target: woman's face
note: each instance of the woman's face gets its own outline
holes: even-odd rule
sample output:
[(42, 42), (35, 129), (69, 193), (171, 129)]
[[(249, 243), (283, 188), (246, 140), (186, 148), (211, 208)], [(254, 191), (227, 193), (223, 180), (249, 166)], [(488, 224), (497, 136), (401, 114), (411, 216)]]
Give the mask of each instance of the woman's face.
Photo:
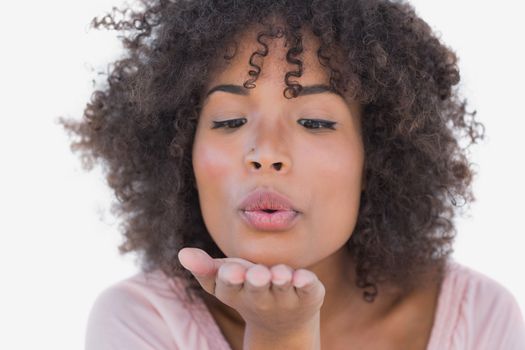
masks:
[[(337, 252), (351, 236), (356, 222), (363, 183), (364, 150), (361, 135), (359, 105), (331, 92), (311, 92), (289, 100), (283, 96), (285, 72), (298, 69), (296, 65), (287, 64), (285, 57), (287, 49), (282, 38), (268, 41), (269, 53), (263, 60), (259, 58), (254, 61), (263, 68), (254, 89), (243, 89), (243, 82), (249, 79), (248, 71), (253, 68), (248, 63), (252, 52), (260, 48), (252, 31), (244, 34), (239, 41), (238, 51), (230, 64), (212, 76), (206, 92), (219, 85), (238, 85), (235, 91), (216, 90), (207, 96), (200, 114), (193, 147), (193, 166), (203, 218), (210, 235), (227, 257), (238, 257), (268, 266), (283, 263), (295, 268), (311, 266)], [(252, 227), (243, 220), (240, 205), (246, 195), (257, 188), (274, 190), (289, 198), (299, 213), (293, 226), (283, 231), (263, 231)], [(304, 52), (304, 72), (302, 77), (294, 79), (304, 87), (316, 85), (328, 85), (329, 75), (319, 63), (316, 54), (318, 43), (313, 36), (304, 34), (303, 38)], [(241, 118), (237, 128), (213, 128), (214, 122)], [(309, 118), (335, 123), (332, 128), (312, 129), (329, 125), (309, 123)]]

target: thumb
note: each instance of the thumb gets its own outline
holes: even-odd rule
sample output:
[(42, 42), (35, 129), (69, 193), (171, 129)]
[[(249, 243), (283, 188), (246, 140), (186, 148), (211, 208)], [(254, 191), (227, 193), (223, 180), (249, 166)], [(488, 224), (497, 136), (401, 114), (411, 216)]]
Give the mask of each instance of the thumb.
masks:
[(204, 250), (197, 248), (191, 248), (187, 247), (181, 249), (178, 254), (179, 261), (184, 267), (192, 273), (201, 285), (208, 293), (214, 294), (216, 273), (220, 265), (216, 260), (209, 256)]

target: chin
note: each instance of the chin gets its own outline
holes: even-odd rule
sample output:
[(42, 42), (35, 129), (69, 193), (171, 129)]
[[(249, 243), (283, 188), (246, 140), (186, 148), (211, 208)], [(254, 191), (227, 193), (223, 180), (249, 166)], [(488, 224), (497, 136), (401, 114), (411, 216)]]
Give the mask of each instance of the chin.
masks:
[(300, 268), (304, 266), (298, 258), (290, 254), (290, 249), (277, 249), (274, 247), (270, 247), (267, 249), (261, 249), (260, 246), (254, 250), (250, 249), (246, 250), (242, 250), (237, 257), (247, 260), (255, 264), (261, 264), (270, 267), (280, 264), (284, 264), (289, 266), (295, 269)]

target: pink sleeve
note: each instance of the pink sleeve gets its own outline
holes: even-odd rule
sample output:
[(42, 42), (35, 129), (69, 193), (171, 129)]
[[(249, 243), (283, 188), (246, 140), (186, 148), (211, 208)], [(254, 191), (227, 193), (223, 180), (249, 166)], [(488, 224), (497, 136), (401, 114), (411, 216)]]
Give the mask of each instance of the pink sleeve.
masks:
[(508, 318), (506, 330), (502, 332), (503, 343), (502, 345), (503, 349), (510, 349), (512, 350), (525, 349), (525, 323), (523, 315), (520, 311), (519, 305), (518, 304), (514, 297), (511, 296), (508, 301), (503, 307), (507, 307), (508, 310), (507, 317)]
[(121, 283), (105, 290), (98, 296), (90, 312), (85, 341), (85, 350), (175, 350), (179, 349), (173, 341), (168, 328), (160, 315), (148, 301), (130, 286)]
[(525, 350), (525, 323), (517, 301), (510, 291), (494, 280), (475, 271), (471, 271), (472, 275), (463, 297), (463, 305), (459, 313), (458, 323), (453, 341), (455, 349), (462, 349), (491, 350), (495, 349), (508, 350)]

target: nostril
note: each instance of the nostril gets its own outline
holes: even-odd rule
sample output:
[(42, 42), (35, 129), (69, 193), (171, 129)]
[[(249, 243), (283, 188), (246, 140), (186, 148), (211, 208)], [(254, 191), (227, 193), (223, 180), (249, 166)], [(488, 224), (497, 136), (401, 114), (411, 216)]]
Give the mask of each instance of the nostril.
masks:
[[(273, 163), (272, 166), (274, 168), (277, 170), (279, 170), (281, 169), (283, 164), (282, 162), (277, 162), (279, 163)], [(262, 167), (261, 163), (257, 162), (252, 162), (253, 166), (257, 169), (258, 169)]]

